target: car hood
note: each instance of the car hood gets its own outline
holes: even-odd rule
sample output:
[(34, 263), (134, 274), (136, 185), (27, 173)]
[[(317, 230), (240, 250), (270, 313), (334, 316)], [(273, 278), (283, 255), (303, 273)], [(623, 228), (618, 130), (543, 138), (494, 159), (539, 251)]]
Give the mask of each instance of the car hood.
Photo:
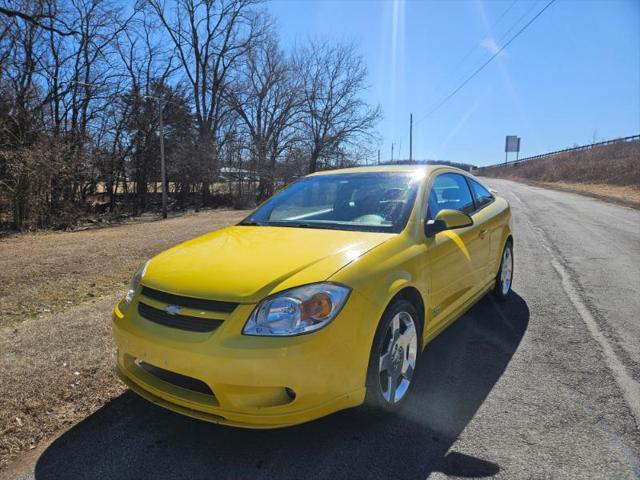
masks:
[(152, 258), (147, 267), (141, 283), (152, 288), (180, 295), (243, 303), (254, 303), (273, 292), (300, 285), (325, 280), (337, 271), (363, 254), (394, 235), (386, 233), (262, 226), (232, 226), (194, 239), (176, 246)]

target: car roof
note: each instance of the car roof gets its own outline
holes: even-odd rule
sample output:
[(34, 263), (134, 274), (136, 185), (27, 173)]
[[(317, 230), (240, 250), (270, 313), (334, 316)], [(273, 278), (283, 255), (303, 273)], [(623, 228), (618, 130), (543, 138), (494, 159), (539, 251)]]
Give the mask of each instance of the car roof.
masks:
[(427, 165), (423, 164), (402, 164), (398, 165), (381, 165), (357, 167), (320, 171), (309, 175), (309, 176), (313, 176), (335, 174), (366, 173), (380, 172), (395, 173), (411, 173), (422, 172), (428, 174), (435, 170), (442, 168), (446, 168), (463, 173), (468, 173), (463, 170), (447, 165), (431, 164)]

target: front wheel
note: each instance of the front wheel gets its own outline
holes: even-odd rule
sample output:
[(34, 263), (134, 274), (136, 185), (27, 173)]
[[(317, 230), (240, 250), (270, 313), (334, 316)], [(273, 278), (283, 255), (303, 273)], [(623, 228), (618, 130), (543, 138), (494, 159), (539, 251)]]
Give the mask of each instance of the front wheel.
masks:
[(513, 244), (511, 240), (508, 240), (504, 248), (500, 266), (497, 276), (495, 286), (493, 292), (494, 297), (499, 301), (505, 301), (511, 291), (513, 275), (513, 267), (514, 263), (513, 258)]
[(396, 411), (407, 397), (412, 387), (420, 343), (419, 338), (420, 333), (418, 321), (418, 314), (414, 306), (406, 300), (396, 300), (388, 307), (382, 318), (375, 334), (367, 375), (367, 385), (366, 404), (378, 410), (387, 411)]

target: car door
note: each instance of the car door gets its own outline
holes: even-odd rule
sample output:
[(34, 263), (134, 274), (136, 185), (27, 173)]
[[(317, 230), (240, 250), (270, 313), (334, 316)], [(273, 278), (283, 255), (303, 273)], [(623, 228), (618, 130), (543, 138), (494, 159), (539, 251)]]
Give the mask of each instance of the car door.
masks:
[[(427, 267), (430, 271), (431, 279), (431, 288), (430, 303), (432, 328), (437, 329), (440, 324), (445, 323), (460, 310), (478, 289), (478, 274), (476, 269), (480, 246), (477, 227), (473, 226), (440, 232), (427, 240)], [(471, 215), (476, 208), (468, 185), (463, 175), (451, 172), (446, 172), (437, 175), (432, 182), (428, 198), (428, 220), (434, 218), (440, 210), (447, 209), (459, 210)]]
[(471, 191), (475, 207), (471, 216), (474, 222), (478, 237), (475, 243), (473, 261), (479, 288), (491, 280), (492, 270), (491, 265), (493, 265), (492, 260), (495, 256), (491, 252), (495, 246), (491, 244), (492, 240), (496, 241), (494, 233), (499, 225), (493, 214), (493, 209), (489, 206), (496, 200), (492, 193), (475, 179), (467, 176), (466, 179)]

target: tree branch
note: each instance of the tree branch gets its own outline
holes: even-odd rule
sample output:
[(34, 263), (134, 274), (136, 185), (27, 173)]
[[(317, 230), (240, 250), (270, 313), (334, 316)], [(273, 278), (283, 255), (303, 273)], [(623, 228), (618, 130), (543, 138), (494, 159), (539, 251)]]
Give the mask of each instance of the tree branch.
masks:
[(0, 6), (0, 13), (11, 18), (19, 18), (28, 22), (42, 29), (56, 33), (62, 36), (67, 36), (80, 35), (80, 32), (73, 30), (63, 31), (51, 25), (47, 25), (41, 22), (42, 19), (50, 19), (51, 17), (45, 15), (43, 16), (33, 16), (17, 10), (8, 9), (4, 7)]

